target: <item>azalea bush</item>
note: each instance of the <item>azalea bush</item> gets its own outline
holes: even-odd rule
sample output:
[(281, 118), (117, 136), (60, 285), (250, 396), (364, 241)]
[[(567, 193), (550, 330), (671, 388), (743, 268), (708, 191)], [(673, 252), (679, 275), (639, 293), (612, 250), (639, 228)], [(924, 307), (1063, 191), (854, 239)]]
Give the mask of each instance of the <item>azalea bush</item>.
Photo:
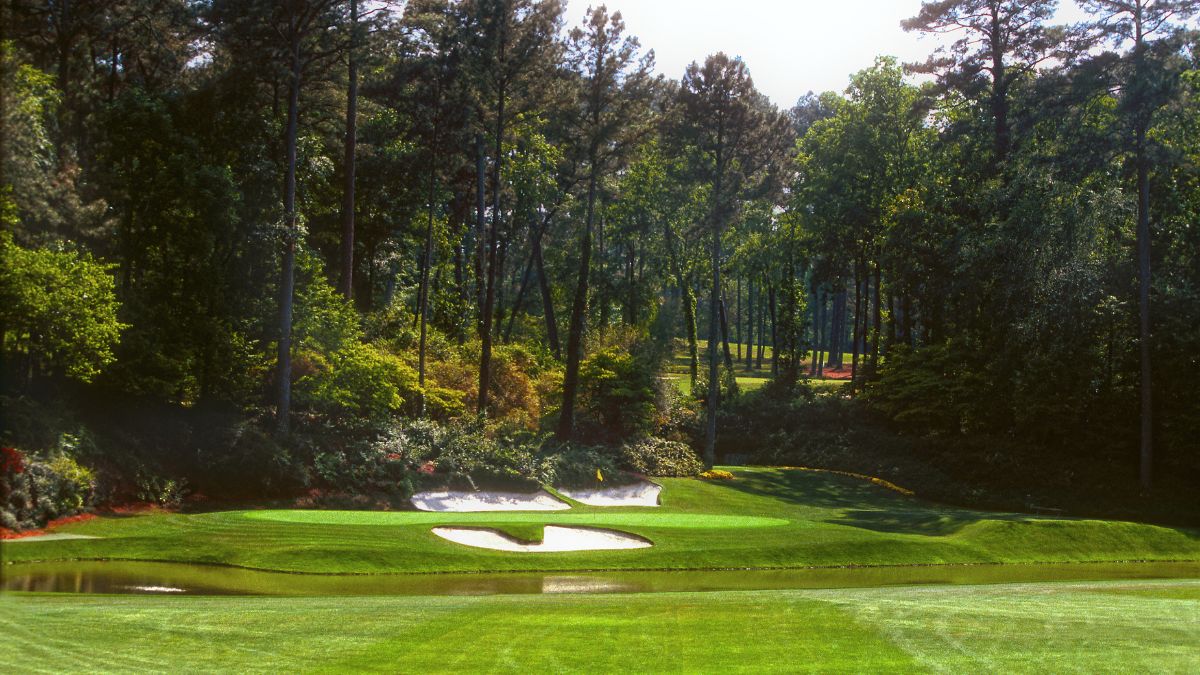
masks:
[(0, 452), (0, 527), (16, 531), (44, 526), (50, 520), (76, 514), (91, 506), (95, 487), (95, 477), (92, 471), (78, 464), (74, 459), (61, 454), (45, 459), (28, 457), (15, 448), (3, 448)]
[(515, 430), (507, 434), (500, 428), (488, 429), (483, 423), (475, 421), (440, 424), (425, 420), (410, 420), (394, 423), (376, 445), (386, 452), (403, 458), (425, 484), (474, 488), (511, 486), (534, 487), (539, 473), (535, 455), (538, 438)]
[(621, 447), (621, 460), (624, 467), (633, 472), (648, 476), (661, 477), (690, 477), (698, 475), (704, 468), (704, 464), (691, 447), (684, 443), (653, 437), (648, 437), (628, 442)]

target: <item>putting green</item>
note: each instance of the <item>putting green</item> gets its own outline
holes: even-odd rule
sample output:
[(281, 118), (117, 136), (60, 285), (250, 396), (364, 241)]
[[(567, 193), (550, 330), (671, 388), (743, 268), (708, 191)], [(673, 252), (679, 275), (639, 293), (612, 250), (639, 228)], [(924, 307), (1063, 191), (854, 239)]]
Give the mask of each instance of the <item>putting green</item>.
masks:
[[(777, 568), (966, 563), (1024, 563), (1200, 560), (1200, 531), (1141, 524), (973, 511), (928, 503), (853, 477), (787, 469), (734, 468), (735, 480), (664, 479), (659, 508), (610, 508), (576, 506), (569, 511), (472, 513), (334, 511), (250, 509), (196, 513), (152, 513), (96, 519), (64, 526), (56, 531), (99, 537), (87, 540), (39, 541), (5, 548), (6, 562), (81, 560), (145, 560), (228, 565), (291, 572), (364, 574), (515, 571), (562, 572), (576, 570)], [(630, 532), (655, 542), (653, 547), (634, 551), (569, 552), (530, 556), (466, 547), (442, 540), (430, 531), (438, 525), (495, 528), (521, 540), (540, 541), (546, 525), (586, 526)]]
[(306, 524), (393, 526), (434, 525), (509, 524), (611, 526), (624, 526), (681, 529), (733, 529), (775, 527), (789, 524), (788, 520), (771, 517), (675, 513), (571, 513), (535, 512), (379, 512), (355, 511), (268, 510), (242, 512), (247, 519)]

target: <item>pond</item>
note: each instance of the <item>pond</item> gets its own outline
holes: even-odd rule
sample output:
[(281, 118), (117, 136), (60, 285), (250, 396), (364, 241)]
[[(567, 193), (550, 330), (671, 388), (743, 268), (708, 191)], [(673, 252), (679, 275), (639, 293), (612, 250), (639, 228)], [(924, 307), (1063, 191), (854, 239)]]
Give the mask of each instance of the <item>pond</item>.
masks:
[(125, 594), (312, 596), (364, 595), (490, 595), (513, 594), (696, 592), (735, 590), (765, 590), (846, 588), (913, 585), (983, 584), (1183, 578), (1200, 578), (1200, 562), (1168, 563), (1082, 563), (1066, 564), (910, 566), (771, 570), (562, 572), (530, 573), (356, 575), (323, 575), (270, 572), (229, 567), (170, 563), (112, 561), (78, 561), (0, 565), (2, 591)]

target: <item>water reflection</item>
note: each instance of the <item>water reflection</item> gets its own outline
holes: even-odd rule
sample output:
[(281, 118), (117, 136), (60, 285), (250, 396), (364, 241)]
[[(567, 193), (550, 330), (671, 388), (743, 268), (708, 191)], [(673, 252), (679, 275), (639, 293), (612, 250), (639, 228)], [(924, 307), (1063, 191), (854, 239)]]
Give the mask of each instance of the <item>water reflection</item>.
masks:
[(343, 575), (288, 574), (215, 566), (162, 563), (101, 561), (0, 565), (2, 591), (121, 594), (329, 596), (344, 595), (433, 595), (576, 594), (844, 588), (909, 585), (982, 584), (1058, 581), (1091, 581), (1169, 578), (1200, 578), (1200, 563), (1105, 563), (907, 567), (718, 571), (629, 571), (569, 573)]

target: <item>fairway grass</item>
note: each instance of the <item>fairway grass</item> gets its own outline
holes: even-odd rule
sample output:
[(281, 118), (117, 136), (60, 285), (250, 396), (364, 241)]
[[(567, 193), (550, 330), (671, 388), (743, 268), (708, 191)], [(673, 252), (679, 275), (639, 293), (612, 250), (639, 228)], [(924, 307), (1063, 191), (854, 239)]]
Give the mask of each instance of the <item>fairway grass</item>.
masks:
[(255, 598), (44, 595), (0, 595), (0, 660), (9, 672), (184, 672), (207, 671), (268, 672), (781, 672), (1198, 672), (1200, 663), (1200, 581), (1151, 581), (1147, 582), (1065, 583), (808, 591), (688, 593), (586, 596), (380, 597)]
[[(1053, 518), (1006, 513), (990, 513), (934, 505), (859, 479), (825, 473), (782, 469), (736, 468), (736, 480), (664, 479), (660, 507), (579, 507), (563, 512), (462, 513), (247, 510), (191, 514), (154, 513), (97, 519), (63, 527), (60, 531), (98, 537), (84, 540), (38, 541), (3, 547), (6, 561), (133, 560), (220, 564), (267, 570), (322, 573), (367, 573), (782, 568), (870, 565), (1200, 560), (1200, 534), (1191, 530), (1126, 522)], [(535, 542), (546, 524), (615, 529), (649, 539), (654, 547), (639, 550), (518, 554), (475, 549), (443, 540), (430, 531), (436, 525), (492, 528)]]

